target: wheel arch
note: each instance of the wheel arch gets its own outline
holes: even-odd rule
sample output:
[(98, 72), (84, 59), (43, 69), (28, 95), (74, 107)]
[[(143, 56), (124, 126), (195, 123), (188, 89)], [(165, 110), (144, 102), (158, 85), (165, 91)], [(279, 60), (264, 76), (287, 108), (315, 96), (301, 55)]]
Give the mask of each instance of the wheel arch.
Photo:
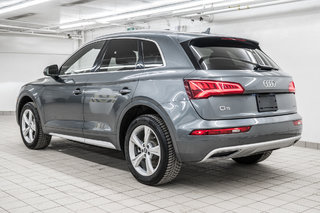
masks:
[(16, 111), (16, 117), (18, 125), (20, 125), (20, 122), (19, 122), (21, 111), (24, 105), (29, 102), (32, 102), (36, 104), (36, 101), (35, 100), (31, 95), (27, 94), (21, 94), (17, 102)]
[(120, 115), (117, 125), (117, 142), (119, 146), (120, 150), (124, 151), (124, 145), (125, 135), (128, 128), (131, 122), (137, 117), (144, 114), (157, 114), (164, 122), (168, 128), (173, 144), (176, 155), (179, 160), (180, 160), (180, 156), (177, 148), (175, 136), (175, 131), (174, 126), (169, 116), (159, 103), (149, 98), (141, 97), (137, 97), (139, 98), (134, 98), (132, 102), (126, 106)]

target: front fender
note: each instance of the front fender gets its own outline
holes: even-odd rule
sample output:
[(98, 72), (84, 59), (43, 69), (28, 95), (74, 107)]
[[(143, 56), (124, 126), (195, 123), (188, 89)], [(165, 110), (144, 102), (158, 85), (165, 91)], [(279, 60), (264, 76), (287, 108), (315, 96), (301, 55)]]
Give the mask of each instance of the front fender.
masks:
[(26, 98), (31, 99), (34, 103), (37, 109), (40, 119), (42, 127), (44, 126), (44, 116), (42, 108), (41, 109), (42, 104), (41, 104), (39, 96), (42, 90), (42, 87), (37, 88), (30, 85), (25, 85), (27, 86), (23, 86), (19, 95), (17, 99), (16, 108), (16, 119), (18, 124), (19, 124), (20, 114), (20, 112), (22, 108)]

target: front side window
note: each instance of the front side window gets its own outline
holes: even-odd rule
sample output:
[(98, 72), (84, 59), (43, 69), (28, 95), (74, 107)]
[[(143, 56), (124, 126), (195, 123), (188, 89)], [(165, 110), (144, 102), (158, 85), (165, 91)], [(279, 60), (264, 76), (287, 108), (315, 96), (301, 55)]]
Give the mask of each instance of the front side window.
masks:
[(77, 74), (82, 73), (89, 72), (91, 71), (93, 67), (97, 57), (103, 46), (105, 42), (106, 41), (100, 41), (88, 45), (84, 47), (74, 54), (61, 68), (60, 74), (63, 75)]
[(128, 70), (132, 70), (136, 69), (136, 65), (138, 62), (139, 55), (138, 52), (138, 40), (134, 39), (116, 39), (109, 41), (106, 52), (104, 56), (100, 67), (100, 71), (113, 71)]
[(163, 61), (159, 50), (157, 46), (154, 42), (148, 41), (143, 40), (142, 43), (143, 57), (144, 63), (144, 67), (147, 68), (162, 66), (163, 66)]
[(211, 43), (210, 40), (205, 40), (205, 42), (198, 40), (197, 42), (191, 43), (190, 47), (194, 55), (197, 59), (202, 69), (209, 70), (252, 70), (257, 68), (257, 66), (262, 66), (271, 68), (278, 69), (278, 66), (264, 53), (256, 47), (254, 47), (243, 44), (236, 43), (232, 41), (227, 43), (226, 41), (222, 44), (215, 41)]

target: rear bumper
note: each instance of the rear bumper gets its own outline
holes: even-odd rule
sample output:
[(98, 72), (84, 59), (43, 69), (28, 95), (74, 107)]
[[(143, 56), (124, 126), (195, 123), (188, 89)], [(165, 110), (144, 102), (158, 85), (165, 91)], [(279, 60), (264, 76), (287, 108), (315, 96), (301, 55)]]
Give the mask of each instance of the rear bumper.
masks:
[(247, 156), (251, 155), (255, 153), (260, 153), (265, 151), (288, 147), (292, 145), (298, 141), (301, 137), (297, 136), (293, 137), (270, 141), (244, 145), (233, 146), (215, 149), (208, 153), (201, 161), (204, 161), (210, 158), (220, 157), (231, 158), (235, 158)]
[[(300, 114), (289, 114), (291, 115), (286, 115), (267, 117), (229, 120), (212, 120), (210, 121), (201, 119), (193, 120), (189, 123), (185, 123), (177, 128), (177, 134), (176, 138), (177, 152), (179, 159), (183, 162), (197, 162), (206, 160), (211, 157), (219, 158), (217, 157), (229, 158), (246, 156), (265, 151), (287, 147), (292, 145), (300, 139), (302, 131), (302, 126), (294, 126), (293, 121), (301, 119)], [(190, 135), (190, 132), (195, 129), (208, 129), (221, 128), (238, 127), (240, 126), (251, 126), (250, 131), (242, 133), (218, 135), (204, 135), (200, 136), (196, 135)]]

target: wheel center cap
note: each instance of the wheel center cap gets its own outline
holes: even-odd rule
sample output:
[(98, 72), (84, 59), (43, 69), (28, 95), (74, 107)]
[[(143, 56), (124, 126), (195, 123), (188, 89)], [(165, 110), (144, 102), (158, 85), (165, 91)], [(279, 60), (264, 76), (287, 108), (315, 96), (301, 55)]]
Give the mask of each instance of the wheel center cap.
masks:
[(143, 151), (145, 153), (147, 153), (147, 148), (144, 148)]

